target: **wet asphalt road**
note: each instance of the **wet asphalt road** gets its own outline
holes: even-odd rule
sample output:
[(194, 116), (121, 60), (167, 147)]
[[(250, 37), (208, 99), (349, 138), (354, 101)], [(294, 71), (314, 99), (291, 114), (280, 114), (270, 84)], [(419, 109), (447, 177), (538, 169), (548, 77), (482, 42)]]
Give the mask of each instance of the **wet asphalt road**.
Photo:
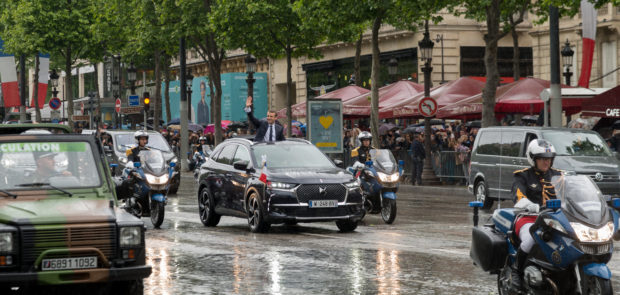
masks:
[[(413, 186), (401, 186), (398, 196), (398, 211), (396, 221), (391, 225), (384, 224), (379, 215), (367, 215), (354, 233), (339, 233), (334, 223), (308, 223), (292, 226), (274, 225), (268, 234), (250, 234), (246, 219), (223, 217), (217, 227), (208, 228), (203, 226), (198, 217), (196, 187), (190, 174), (184, 174), (178, 195), (169, 198), (165, 219), (161, 229), (154, 229), (148, 219), (144, 218), (146, 224), (147, 262), (153, 269), (151, 276), (145, 280), (145, 294), (405, 294), (497, 294), (496, 276), (489, 275), (472, 264), (469, 254), (472, 214), (467, 205), (471, 198), (451, 192), (433, 195), (416, 193)], [(609, 265), (614, 275), (614, 289), (620, 291), (620, 251), (616, 246), (615, 255)], [(483, 222), (490, 215), (485, 213), (481, 218)], [(503, 206), (511, 205), (504, 201)]]

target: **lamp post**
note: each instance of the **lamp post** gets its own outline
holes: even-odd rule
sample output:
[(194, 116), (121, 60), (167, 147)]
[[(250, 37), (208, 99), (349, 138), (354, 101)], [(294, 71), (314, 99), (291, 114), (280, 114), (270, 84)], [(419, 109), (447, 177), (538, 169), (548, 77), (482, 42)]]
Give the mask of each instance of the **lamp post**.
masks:
[(571, 78), (573, 73), (570, 70), (572, 64), (574, 52), (571, 48), (568, 38), (565, 43), (565, 45), (561, 52), (563, 63), (565, 70), (563, 74), (565, 78), (565, 84), (570, 86), (571, 82), (570, 84)]
[(136, 73), (137, 71), (132, 61), (127, 69), (127, 78), (130, 85), (131, 94), (134, 95), (135, 93), (135, 89)]
[[(423, 39), (418, 43), (420, 50), (422, 63), (424, 61), (424, 66), (422, 70), (424, 74), (424, 93), (425, 97), (430, 97), (431, 74), (432, 70), (431, 64), (432, 58), (432, 52), (434, 45), (429, 36), (428, 21), (425, 21), (425, 30)], [(432, 165), (431, 156), (431, 136), (430, 117), (425, 117), (424, 122), (424, 141), (425, 157), (422, 175), (422, 182), (426, 185), (435, 185), (440, 184), (439, 180), (435, 175)]]
[(443, 34), (437, 34), (436, 38), (436, 42), (439, 43), (441, 43), (441, 79), (440, 84), (444, 84), (446, 81), (444, 75), (444, 53), (443, 38)]
[(390, 76), (392, 82), (396, 82), (396, 81), (395, 77), (398, 71), (398, 60), (395, 58), (391, 58), (388, 63), (388, 73)]
[[(255, 80), (253, 76), (256, 70), (256, 58), (250, 54), (248, 54), (245, 59), (247, 77), (246, 82), (248, 87), (247, 94), (247, 95), (252, 97), (253, 99), (253, 91), (254, 93), (253, 87)], [(254, 127), (251, 121), (249, 121), (249, 130), (254, 129)], [(251, 108), (253, 109), (253, 105), (254, 101), (252, 98), (252, 104)]]
[[(53, 69), (50, 74), (49, 77), (50, 81), (49, 83), (52, 88), (52, 98), (57, 98), (57, 96), (59, 92), (57, 89), (59, 76), (55, 69)], [(62, 121), (62, 119), (64, 116), (64, 106), (63, 108), (63, 112), (62, 116), (59, 121)]]
[(188, 69), (186, 77), (186, 83), (187, 95), (188, 115), (188, 120), (191, 120), (191, 105), (192, 85), (192, 81), (194, 77), (191, 73), (192, 72)]

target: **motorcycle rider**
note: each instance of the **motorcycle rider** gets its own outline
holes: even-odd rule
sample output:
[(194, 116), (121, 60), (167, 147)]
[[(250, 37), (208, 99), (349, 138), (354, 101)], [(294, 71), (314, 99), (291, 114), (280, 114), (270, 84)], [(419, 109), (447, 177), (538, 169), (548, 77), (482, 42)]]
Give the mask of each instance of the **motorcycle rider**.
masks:
[[(512, 190), (513, 201), (515, 202), (515, 208), (525, 209), (531, 213), (538, 213), (541, 206), (545, 206), (547, 200), (556, 198), (555, 190), (550, 181), (553, 176), (561, 175), (561, 171), (551, 167), (556, 154), (554, 146), (548, 141), (541, 139), (534, 139), (529, 143), (526, 153), (527, 159), (531, 167), (520, 170), (514, 171), (514, 179)], [(534, 223), (536, 219), (537, 215), (525, 215), (516, 220), (515, 227), (515, 232), (521, 241), (519, 248), (516, 255), (511, 278), (513, 287), (517, 288), (521, 288), (521, 279), (528, 253), (530, 252), (535, 243), (530, 233), (530, 228)]]
[(206, 143), (207, 139), (203, 136), (201, 136), (198, 141), (199, 143), (194, 146), (194, 152), (192, 160), (193, 160), (194, 167), (198, 167), (204, 160), (208, 155), (206, 154), (210, 149)]
[(143, 130), (139, 130), (134, 133), (134, 136), (137, 146), (131, 149), (126, 150), (126, 154), (128, 162), (130, 161), (133, 162), (140, 161), (139, 156), (139, 152), (143, 150), (148, 150), (150, 149), (146, 146), (148, 143), (149, 136), (147, 132)]
[(359, 162), (363, 164), (364, 163), (371, 160), (370, 152), (373, 148), (371, 144), (372, 136), (370, 132), (364, 131), (359, 134), (357, 138), (361, 143), (361, 145), (351, 151), (351, 159)]

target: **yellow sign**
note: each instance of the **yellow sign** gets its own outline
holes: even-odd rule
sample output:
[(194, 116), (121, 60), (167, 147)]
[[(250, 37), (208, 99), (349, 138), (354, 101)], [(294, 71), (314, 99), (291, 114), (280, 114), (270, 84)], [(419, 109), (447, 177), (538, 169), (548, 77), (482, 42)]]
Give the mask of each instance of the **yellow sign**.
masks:
[(338, 145), (337, 143), (333, 142), (320, 142), (316, 143), (316, 146), (319, 147), (337, 147)]
[(327, 129), (330, 127), (333, 122), (333, 117), (331, 116), (320, 116), (319, 119), (320, 124), (326, 129)]

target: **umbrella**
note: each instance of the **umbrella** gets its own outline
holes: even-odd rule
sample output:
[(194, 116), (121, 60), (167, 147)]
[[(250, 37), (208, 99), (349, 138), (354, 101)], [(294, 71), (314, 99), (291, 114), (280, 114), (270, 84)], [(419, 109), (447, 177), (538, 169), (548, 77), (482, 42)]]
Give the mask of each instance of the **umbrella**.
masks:
[(474, 121), (470, 121), (465, 124), (466, 127), (481, 128), (481, 122), (480, 120), (476, 120)]
[[(188, 123), (188, 130), (195, 132), (198, 132), (204, 128), (201, 125), (192, 123)], [(174, 125), (169, 125), (168, 128), (174, 130), (179, 130), (181, 129), (180, 125), (176, 124)]]
[(412, 125), (406, 128), (402, 131), (403, 134), (410, 133), (421, 133), (421, 131), (419, 129), (420, 127)]
[[(178, 125), (180, 124), (180, 120), (179, 118), (175, 118), (173, 119), (172, 119), (166, 124), (167, 126), (172, 125)], [(188, 123), (192, 123), (191, 120), (188, 120)]]
[(229, 129), (235, 130), (239, 128), (243, 129), (248, 128), (248, 124), (247, 122), (235, 121), (236, 122), (232, 122), (226, 127)]
[(383, 135), (387, 133), (388, 131), (398, 127), (395, 124), (391, 123), (385, 123), (380, 126), (378, 132), (379, 130), (379, 135)]
[[(439, 119), (431, 119), (430, 121), (430, 125), (442, 125), (442, 127), (444, 123), (443, 120)], [(420, 122), (422, 123), (413, 124), (412, 126), (420, 127), (425, 125), (425, 122)]]

